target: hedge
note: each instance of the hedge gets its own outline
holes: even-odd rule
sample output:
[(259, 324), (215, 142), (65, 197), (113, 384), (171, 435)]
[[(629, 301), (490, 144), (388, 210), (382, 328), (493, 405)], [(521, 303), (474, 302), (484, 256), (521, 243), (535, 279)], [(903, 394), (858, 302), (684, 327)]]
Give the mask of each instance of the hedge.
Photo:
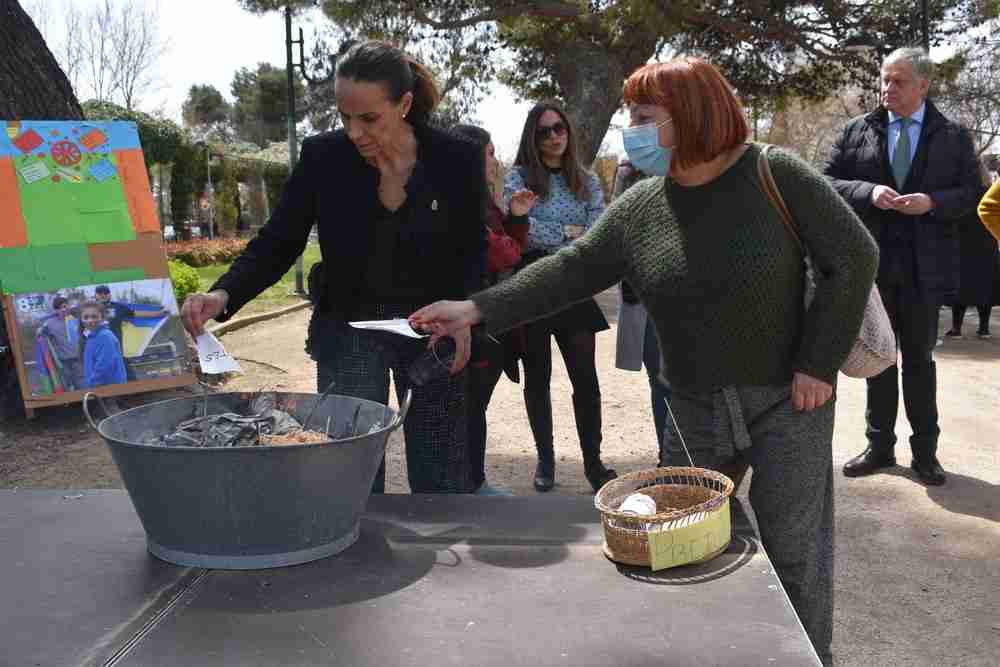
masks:
[(247, 239), (229, 238), (218, 238), (216, 239), (196, 239), (188, 241), (178, 241), (166, 243), (164, 245), (168, 258), (182, 262), (191, 267), (201, 267), (216, 264), (223, 264), (232, 262), (243, 250), (247, 243)]
[(200, 286), (198, 273), (191, 267), (184, 263), (179, 261), (169, 260), (168, 265), (169, 272), (178, 305), (181, 306), (188, 295), (197, 292)]

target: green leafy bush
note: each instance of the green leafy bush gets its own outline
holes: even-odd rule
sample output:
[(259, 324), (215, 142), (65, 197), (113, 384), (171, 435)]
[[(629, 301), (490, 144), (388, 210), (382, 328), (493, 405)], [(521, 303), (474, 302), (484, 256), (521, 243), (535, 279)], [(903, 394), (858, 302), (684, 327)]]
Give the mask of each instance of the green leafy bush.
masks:
[(178, 241), (164, 244), (168, 259), (175, 260), (182, 262), (190, 267), (201, 267), (232, 262), (243, 250), (247, 243), (247, 239), (229, 238), (218, 238), (213, 240), (205, 239), (196, 239), (188, 241)]
[(168, 267), (178, 306), (182, 305), (187, 296), (199, 290), (199, 277), (197, 272), (191, 267), (181, 261), (168, 260)]

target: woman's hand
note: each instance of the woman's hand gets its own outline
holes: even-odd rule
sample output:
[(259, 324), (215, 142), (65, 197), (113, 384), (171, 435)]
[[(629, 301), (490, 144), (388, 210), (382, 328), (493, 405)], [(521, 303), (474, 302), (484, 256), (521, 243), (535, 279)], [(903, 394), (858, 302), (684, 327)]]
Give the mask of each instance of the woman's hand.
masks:
[(188, 295), (183, 304), (181, 311), (181, 317), (184, 327), (192, 336), (196, 337), (204, 333), (204, 323), (224, 312), (229, 296), (225, 290), (216, 290), (206, 294), (200, 293)]
[(800, 411), (810, 411), (824, 405), (831, 397), (833, 393), (832, 385), (803, 373), (795, 372), (793, 378), (791, 397), (794, 407)]
[(461, 301), (447, 301), (443, 300), (424, 307), (412, 314), (408, 319), (411, 326), (416, 330), (423, 330), (432, 334), (432, 340), (442, 336), (456, 336), (463, 329), (468, 330), (471, 326), (480, 322), (482, 318), (480, 311), (473, 301), (469, 300)]
[(510, 214), (516, 216), (522, 216), (527, 215), (537, 202), (538, 196), (530, 190), (526, 189), (522, 189), (513, 193), (510, 203)]

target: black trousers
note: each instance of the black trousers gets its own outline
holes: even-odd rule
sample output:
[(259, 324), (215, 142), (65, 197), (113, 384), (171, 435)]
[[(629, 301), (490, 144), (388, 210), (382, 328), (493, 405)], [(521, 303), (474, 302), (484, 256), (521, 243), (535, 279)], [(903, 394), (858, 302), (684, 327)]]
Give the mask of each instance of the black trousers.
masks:
[(485, 481), (485, 455), (487, 435), (487, 409), (502, 372), (500, 364), (495, 362), (484, 365), (468, 365), (467, 376), (468, 383), (466, 392), (468, 433), (467, 444), (470, 474), (470, 488), (477, 491)]
[[(925, 460), (935, 456), (939, 432), (936, 393), (936, 366), (932, 356), (936, 344), (939, 305), (927, 302), (918, 289), (910, 285), (879, 285), (879, 291), (897, 338), (902, 365), (902, 387), (905, 411), (913, 433), (909, 441), (914, 459)], [(880, 374), (867, 380), (867, 436), (870, 446), (877, 452), (891, 454), (896, 442), (895, 427), (899, 401), (898, 365), (893, 365)]]

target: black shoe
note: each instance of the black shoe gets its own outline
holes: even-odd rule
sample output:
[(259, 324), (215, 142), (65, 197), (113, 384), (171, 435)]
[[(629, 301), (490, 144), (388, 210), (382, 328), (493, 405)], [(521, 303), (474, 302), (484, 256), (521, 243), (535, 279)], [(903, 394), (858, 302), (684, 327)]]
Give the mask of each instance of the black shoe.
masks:
[(962, 334), (960, 330), (951, 329), (943, 335), (948, 338), (963, 338)]
[(894, 456), (876, 452), (869, 446), (863, 453), (850, 460), (844, 465), (843, 470), (844, 475), (848, 477), (857, 477), (869, 475), (881, 468), (891, 467), (896, 465), (896, 460)]
[(911, 467), (918, 477), (924, 484), (935, 486), (943, 485), (947, 479), (944, 471), (935, 456), (927, 460), (912, 459)]
[(617, 474), (615, 470), (606, 468), (600, 461), (589, 469), (585, 471), (585, 476), (596, 494), (604, 484), (613, 479), (617, 478)]
[(554, 486), (554, 463), (546, 463), (539, 461), (537, 465), (534, 480), (534, 488), (539, 492), (549, 492)]

